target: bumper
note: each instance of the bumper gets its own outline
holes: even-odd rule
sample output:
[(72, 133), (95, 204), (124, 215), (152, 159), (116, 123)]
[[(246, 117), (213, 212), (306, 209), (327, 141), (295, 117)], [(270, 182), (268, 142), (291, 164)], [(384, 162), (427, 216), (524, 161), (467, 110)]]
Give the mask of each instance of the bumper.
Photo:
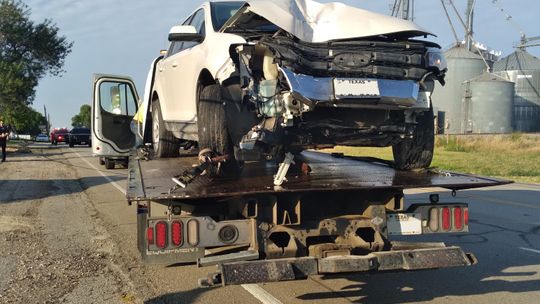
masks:
[(357, 95), (353, 97), (341, 95), (340, 93), (336, 93), (333, 77), (315, 77), (301, 74), (297, 74), (286, 68), (280, 67), (281, 72), (286, 78), (291, 89), (293, 96), (300, 99), (309, 104), (330, 103), (334, 105), (345, 104), (348, 106), (372, 106), (375, 104), (399, 107), (422, 108), (429, 108), (429, 94), (419, 90), (419, 85), (416, 81), (408, 80), (370, 79), (376, 83), (379, 93), (376, 97), (369, 94), (362, 96)]
[(337, 256), (325, 258), (308, 257), (284, 259), (236, 262), (221, 264), (219, 268), (219, 273), (208, 277), (207, 285), (221, 284), (226, 285), (286, 281), (304, 279), (312, 275), (359, 272), (388, 271), (419, 270), (473, 265), (477, 262), (474, 255), (464, 253), (460, 247), (440, 247), (381, 252), (376, 252), (363, 256)]

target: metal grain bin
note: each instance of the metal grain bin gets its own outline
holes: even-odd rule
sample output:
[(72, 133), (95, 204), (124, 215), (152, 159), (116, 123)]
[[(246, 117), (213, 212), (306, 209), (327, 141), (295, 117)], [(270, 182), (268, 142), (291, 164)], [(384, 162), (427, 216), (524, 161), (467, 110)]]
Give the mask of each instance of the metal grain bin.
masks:
[(540, 132), (540, 59), (523, 50), (517, 50), (517, 51), (502, 59), (494, 64), (494, 70), (496, 74), (505, 78), (515, 83), (514, 110), (514, 130), (521, 132)]
[(453, 134), (460, 133), (465, 133), (466, 124), (463, 119), (463, 84), (464, 82), (482, 74), (487, 68), (484, 62), (480, 56), (472, 52), (461, 46), (456, 46), (446, 51), (445, 55), (448, 65), (448, 71), (446, 77), (446, 85), (442, 86), (437, 83), (432, 98), (434, 106), (440, 110), (445, 112), (446, 120), (445, 126), (446, 128), (445, 133)]
[(509, 81), (502, 77), (489, 73), (485, 73), (464, 83), (463, 117), (466, 124), (465, 133), (509, 133), (513, 131), (513, 113), (514, 83)]

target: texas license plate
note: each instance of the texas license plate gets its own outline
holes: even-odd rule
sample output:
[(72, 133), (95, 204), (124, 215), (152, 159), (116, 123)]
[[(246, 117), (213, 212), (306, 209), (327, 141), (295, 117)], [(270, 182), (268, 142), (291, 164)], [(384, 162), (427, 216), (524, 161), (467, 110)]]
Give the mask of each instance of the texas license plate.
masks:
[(378, 82), (376, 79), (370, 79), (348, 78), (334, 78), (334, 91), (336, 99), (348, 99), (371, 98), (375, 98), (380, 97), (380, 92)]
[(422, 228), (421, 213), (399, 213), (397, 214), (388, 214), (387, 219), (387, 223), (388, 233), (391, 235), (417, 235), (422, 234)]

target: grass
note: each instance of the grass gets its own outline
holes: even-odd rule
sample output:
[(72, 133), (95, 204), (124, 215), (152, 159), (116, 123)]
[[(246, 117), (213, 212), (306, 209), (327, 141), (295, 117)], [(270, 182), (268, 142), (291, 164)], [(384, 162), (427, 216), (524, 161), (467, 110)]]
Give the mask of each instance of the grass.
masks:
[[(532, 183), (540, 183), (540, 137), (516, 133), (509, 135), (484, 135), (437, 137), (436, 146), (432, 166), (444, 170), (475, 174), (513, 180), (517, 182)], [(391, 148), (376, 148), (336, 147), (331, 152), (341, 152), (347, 155), (360, 156), (371, 156), (389, 160), (393, 159)]]

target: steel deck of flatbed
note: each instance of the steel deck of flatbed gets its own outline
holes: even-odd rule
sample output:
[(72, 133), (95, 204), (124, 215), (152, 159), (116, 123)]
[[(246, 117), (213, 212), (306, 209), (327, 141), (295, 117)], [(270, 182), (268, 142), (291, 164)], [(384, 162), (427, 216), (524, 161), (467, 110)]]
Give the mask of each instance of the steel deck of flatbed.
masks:
[(184, 189), (182, 188), (170, 193), (170, 189), (175, 185), (171, 178), (198, 163), (196, 157), (181, 157), (165, 159), (157, 159), (149, 161), (130, 159), (127, 197), (129, 201), (163, 200), (172, 199), (185, 200), (211, 198), (223, 198), (239, 196), (285, 192), (325, 191), (373, 189), (399, 189), (439, 187), (458, 190), (506, 184), (512, 182), (498, 179), (457, 173), (442, 172), (435, 170), (413, 171), (399, 171), (393, 168), (390, 162), (371, 158), (344, 157), (320, 152), (305, 151), (301, 155), (304, 160), (311, 167), (312, 171), (309, 175), (297, 176), (291, 174), (287, 175), (288, 181), (281, 186), (273, 186), (273, 177), (277, 170), (277, 165), (269, 163), (254, 163), (246, 164), (241, 176), (235, 179), (217, 178), (213, 180), (202, 175)]

